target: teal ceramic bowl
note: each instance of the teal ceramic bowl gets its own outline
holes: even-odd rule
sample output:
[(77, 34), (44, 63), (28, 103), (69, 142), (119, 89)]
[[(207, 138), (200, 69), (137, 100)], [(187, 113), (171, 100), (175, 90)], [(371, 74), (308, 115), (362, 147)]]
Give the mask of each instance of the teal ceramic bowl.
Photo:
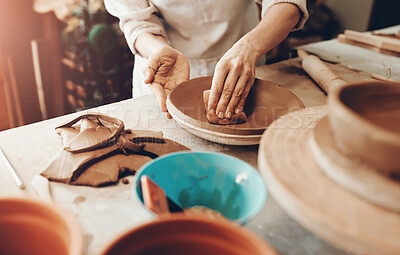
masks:
[(260, 174), (251, 166), (245, 162), (237, 158), (227, 155), (219, 153), (201, 152), (179, 152), (166, 155), (144, 165), (138, 172), (134, 189), (137, 197), (143, 203), (142, 193), (140, 183), (140, 176), (147, 175), (165, 191), (166, 195), (182, 208), (187, 208), (195, 206), (204, 206), (219, 212), (229, 219), (236, 222), (243, 224), (256, 215), (264, 207), (267, 197), (267, 188)]

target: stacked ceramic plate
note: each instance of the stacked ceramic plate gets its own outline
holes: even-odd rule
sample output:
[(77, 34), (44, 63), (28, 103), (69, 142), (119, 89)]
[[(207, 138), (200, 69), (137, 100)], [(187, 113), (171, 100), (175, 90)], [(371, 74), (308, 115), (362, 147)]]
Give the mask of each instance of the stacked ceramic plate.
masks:
[(328, 107), (311, 107), (288, 115), (275, 121), (265, 133), (261, 141), (258, 161), (260, 169), (273, 194), (284, 209), (304, 226), (327, 241), (347, 251), (357, 254), (397, 254), (400, 249), (400, 119), (400, 85), (396, 83), (367, 82), (338, 87), (329, 93)]
[(290, 91), (270, 82), (256, 79), (247, 99), (244, 111), (247, 116), (247, 122), (241, 124), (229, 125), (217, 125), (209, 123), (206, 117), (206, 111), (203, 100), (203, 91), (211, 89), (212, 77), (200, 77), (180, 84), (172, 91), (167, 100), (167, 106), (168, 110), (177, 123), (195, 135), (213, 142), (234, 145), (249, 145), (258, 144), (265, 129), (276, 119), (290, 112), (298, 110), (304, 107), (303, 103), (293, 94)]

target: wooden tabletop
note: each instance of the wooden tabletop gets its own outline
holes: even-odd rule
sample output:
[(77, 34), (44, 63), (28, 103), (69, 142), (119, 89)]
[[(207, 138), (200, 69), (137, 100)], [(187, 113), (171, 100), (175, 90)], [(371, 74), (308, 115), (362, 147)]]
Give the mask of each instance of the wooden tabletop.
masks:
[[(84, 230), (87, 250), (85, 254), (96, 254), (106, 246), (118, 234), (152, 219), (132, 194), (132, 184), (134, 177), (130, 176), (130, 184), (124, 184), (120, 182), (116, 185), (99, 188), (69, 185), (51, 182), (50, 185), (55, 203), (66, 208), (76, 215)], [(57, 125), (71, 119), (81, 113), (76, 113), (1, 132), (0, 133), (0, 146), (26, 186), (24, 190), (18, 189), (2, 161), (0, 161), (0, 196), (22, 196), (37, 197), (30, 184), (33, 177), (42, 171), (48, 163), (57, 152), (54, 148), (61, 148), (61, 140), (54, 130)], [(172, 120), (167, 120), (161, 112), (153, 96), (149, 95), (91, 109), (90, 112), (100, 112), (124, 120), (127, 129), (137, 129), (160, 130), (164, 133), (165, 137), (181, 143), (195, 151), (212, 151), (225, 153), (240, 158), (257, 168), (257, 158), (258, 146), (230, 146), (213, 143), (197, 137), (187, 132)], [(343, 254), (340, 251), (311, 234), (288, 216), (270, 196), (268, 201), (262, 212), (246, 225), (261, 236), (271, 244), (282, 254)], [(308, 77), (303, 71), (298, 59), (293, 59), (271, 65), (258, 67), (255, 74), (259, 78), (269, 80), (289, 89), (303, 101), (306, 106), (323, 105), (326, 99), (325, 95)], [(359, 72), (355, 72), (338, 65), (330, 65), (334, 70), (346, 80), (355, 81), (369, 79), (369, 75)]]

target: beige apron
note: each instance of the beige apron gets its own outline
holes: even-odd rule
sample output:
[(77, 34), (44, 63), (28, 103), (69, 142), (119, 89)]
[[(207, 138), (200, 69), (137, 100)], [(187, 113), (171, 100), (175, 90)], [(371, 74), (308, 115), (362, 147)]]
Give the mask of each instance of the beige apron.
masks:
[[(165, 22), (164, 23), (169, 42), (175, 48), (186, 56), (190, 65), (190, 77), (193, 78), (203, 76), (213, 75), (215, 67), (218, 61), (231, 46), (245, 34), (257, 25), (258, 21), (257, 7), (254, 0), (152, 0), (152, 2), (158, 9)], [(136, 54), (133, 75), (133, 98), (151, 93), (149, 87), (144, 82), (143, 70), (147, 65), (147, 59)], [(258, 60), (259, 64), (265, 63), (265, 58)]]

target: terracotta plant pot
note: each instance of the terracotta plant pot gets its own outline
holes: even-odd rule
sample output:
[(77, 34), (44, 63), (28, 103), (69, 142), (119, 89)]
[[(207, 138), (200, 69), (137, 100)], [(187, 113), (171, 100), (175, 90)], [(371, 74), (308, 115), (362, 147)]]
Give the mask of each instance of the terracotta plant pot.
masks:
[(184, 255), (188, 254), (193, 255), (270, 255), (278, 254), (261, 239), (255, 235), (241, 227), (232, 225), (229, 221), (217, 221), (202, 217), (191, 217), (180, 214), (172, 214), (174, 215), (165, 216), (153, 222), (143, 225), (124, 234), (117, 239), (104, 251), (103, 255), (146, 255), (163, 254)]
[(340, 151), (350, 158), (364, 162), (368, 165), (377, 170), (386, 174), (400, 173), (400, 85), (389, 82), (363, 82), (339, 87), (331, 91), (328, 102), (329, 112), (329, 121), (333, 134), (336, 145)]
[(73, 216), (58, 208), (52, 205), (34, 200), (19, 198), (0, 198), (0, 254), (21, 255), (27, 254), (32, 255), (54, 254), (61, 255), (78, 255), (82, 254), (83, 246), (83, 241), (80, 228)]

